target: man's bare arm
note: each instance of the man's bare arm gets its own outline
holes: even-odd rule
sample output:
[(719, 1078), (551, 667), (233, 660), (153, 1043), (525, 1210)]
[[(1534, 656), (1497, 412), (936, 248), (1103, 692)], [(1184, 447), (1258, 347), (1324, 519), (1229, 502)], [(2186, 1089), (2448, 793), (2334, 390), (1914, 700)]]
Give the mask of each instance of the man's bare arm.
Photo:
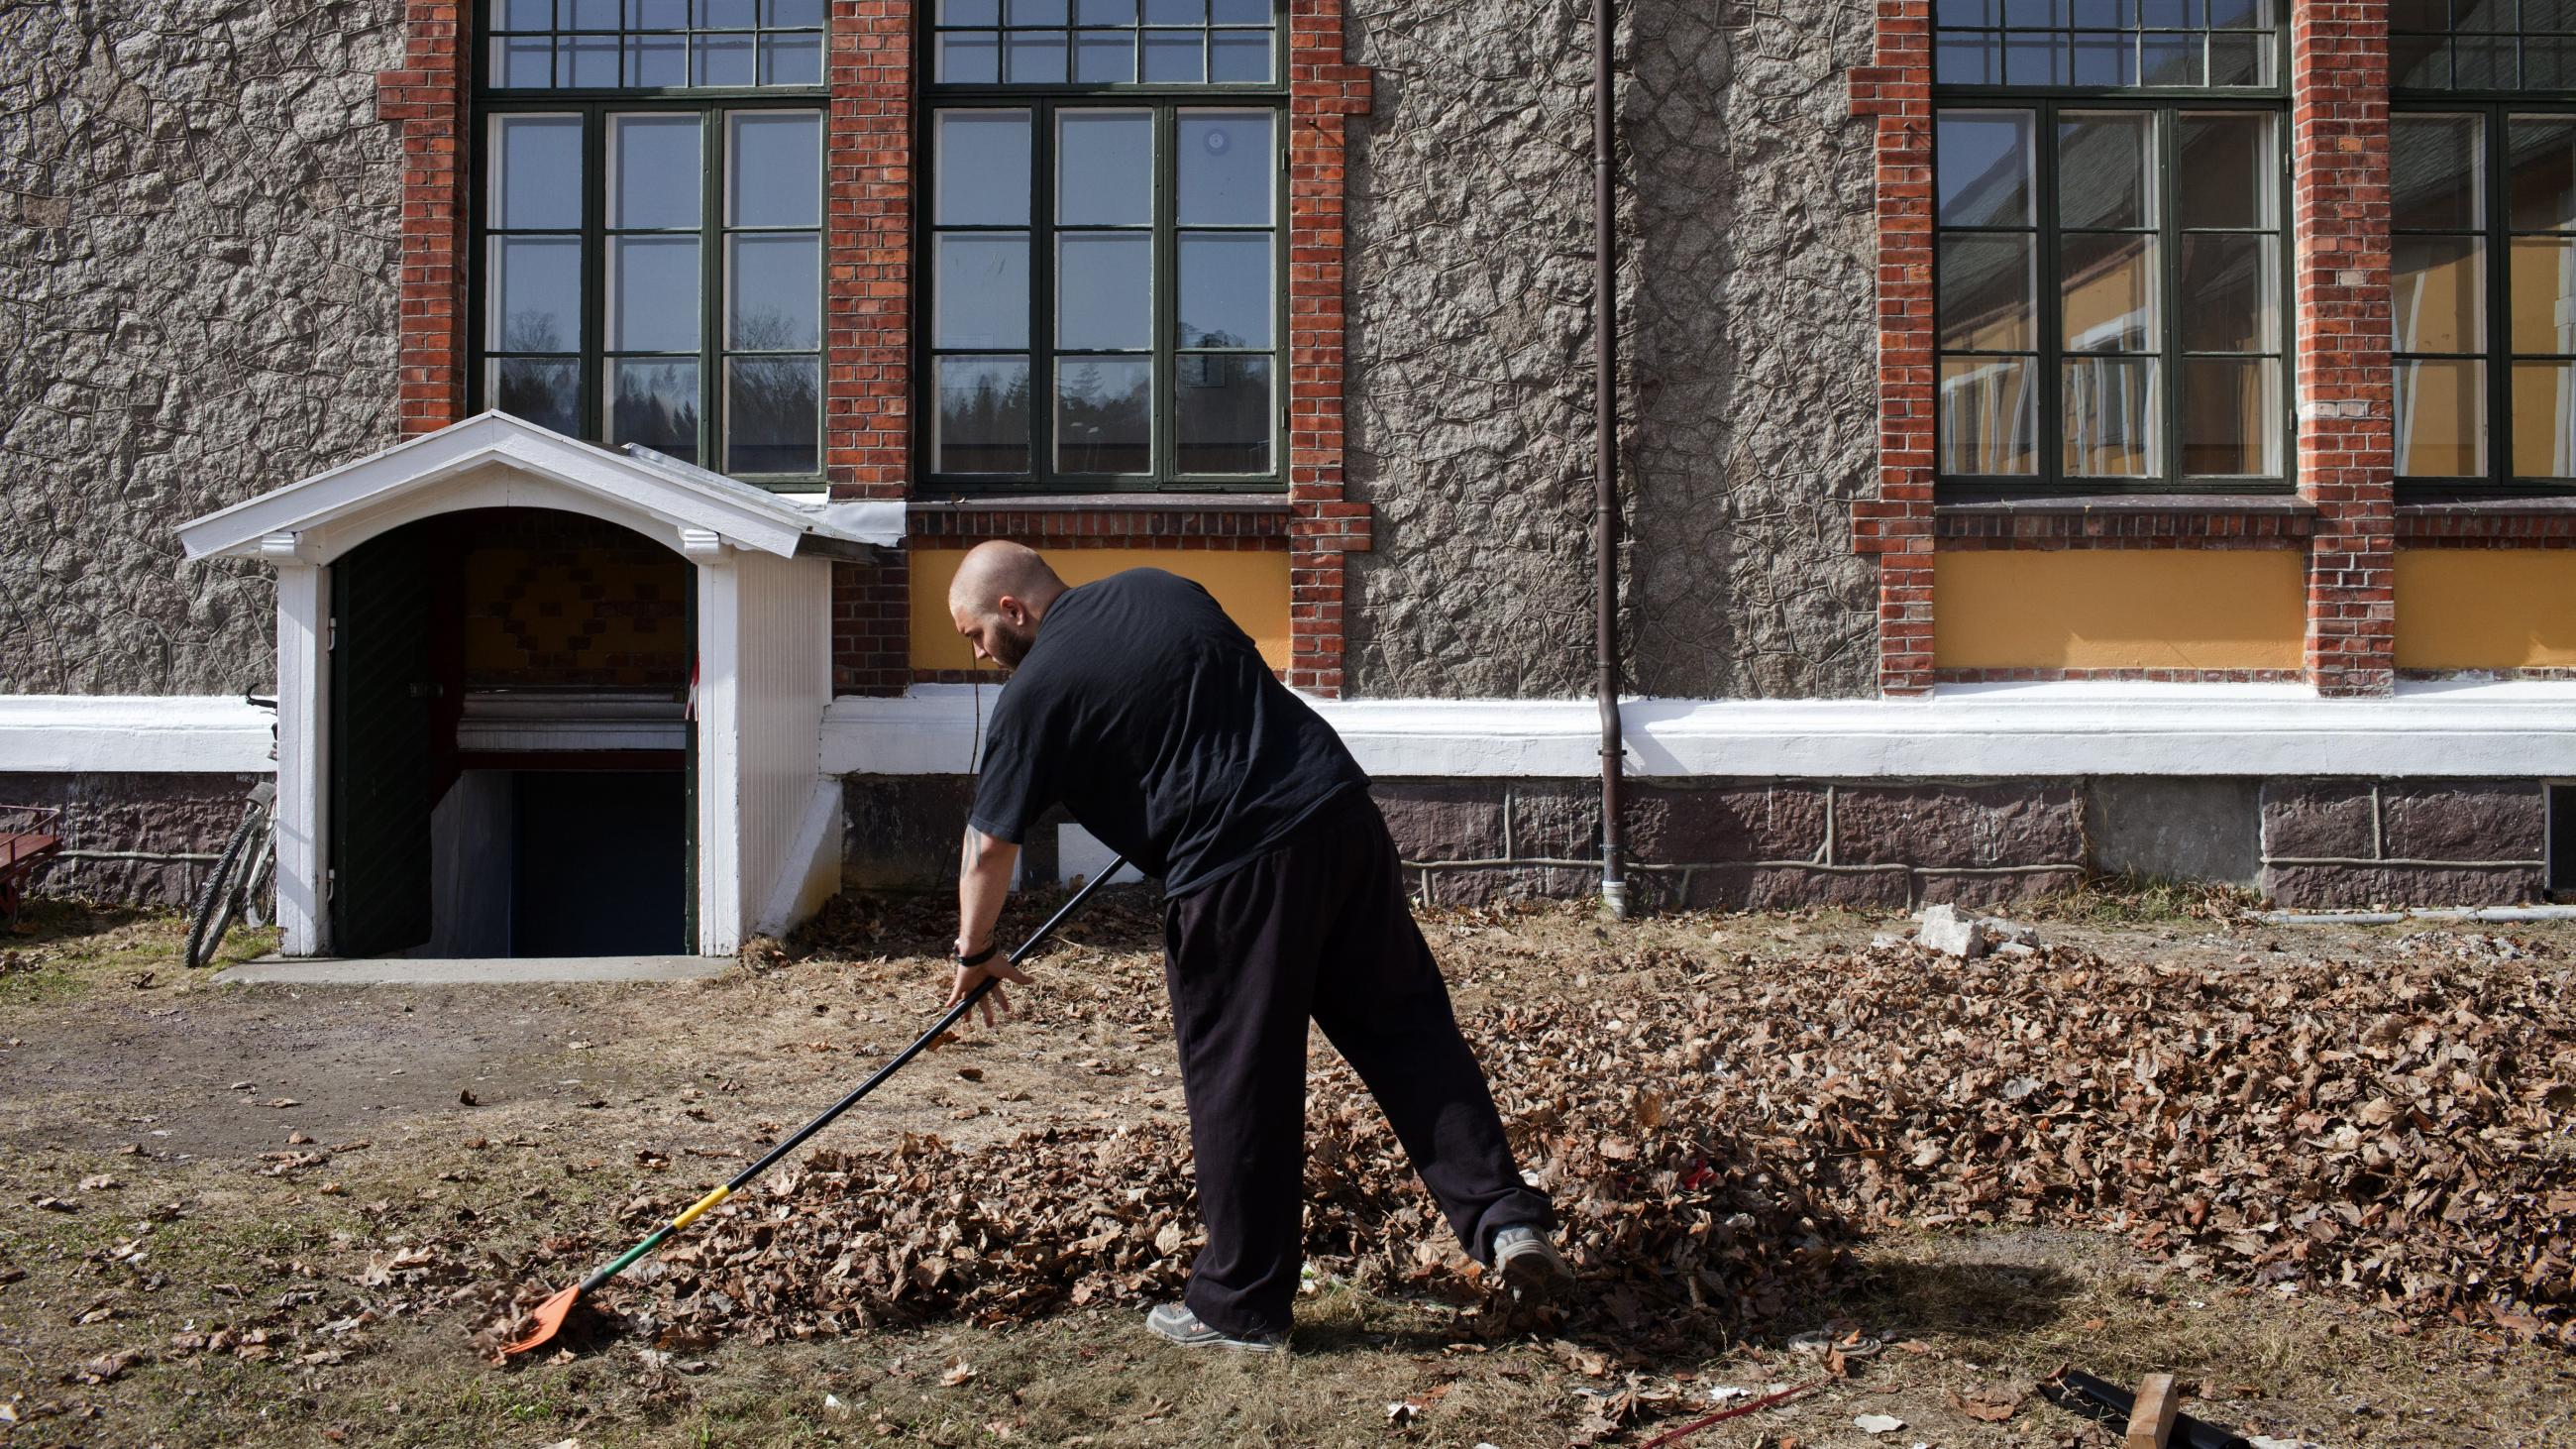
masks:
[[(955, 949), (960, 957), (972, 955), (992, 943), (992, 933), (1008, 895), (1021, 848), (989, 835), (969, 825), (962, 841), (959, 883), (959, 933)], [(944, 1009), (956, 1004), (987, 976), (1025, 985), (1030, 979), (998, 955), (976, 968), (959, 967)], [(1005, 1015), (1010, 1008), (1006, 995), (998, 985), (981, 1003), (986, 1025), (993, 1025), (997, 1003)]]

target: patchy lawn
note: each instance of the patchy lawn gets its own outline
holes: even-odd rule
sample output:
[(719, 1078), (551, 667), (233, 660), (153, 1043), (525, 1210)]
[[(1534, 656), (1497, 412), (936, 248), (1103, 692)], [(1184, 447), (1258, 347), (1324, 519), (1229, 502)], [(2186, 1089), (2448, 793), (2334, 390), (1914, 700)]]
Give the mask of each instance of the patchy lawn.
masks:
[(817, 929), (716, 982), (629, 987), (218, 989), (176, 965), (181, 926), (161, 916), (46, 905), (0, 954), (0, 1444), (421, 1443), (1643, 1444), (1770, 1387), (1825, 1382), (1781, 1406), (1690, 1433), (1699, 1446), (2117, 1444), (2117, 1438), (2032, 1394), (2062, 1364), (2123, 1382), (2162, 1369), (2186, 1380), (2189, 1412), (2242, 1431), (2329, 1445), (2576, 1445), (2576, 1359), (2565, 1350), (2576, 1212), (2576, 932), (2563, 928), (2269, 928), (2234, 917), (2223, 898), (2100, 892), (2038, 911), (2042, 952), (1988, 966), (1921, 957), (1895, 920), (1808, 913), (1599, 922), (1572, 906), (1425, 918), (1529, 1167), (1557, 1193), (1589, 1292), (1569, 1313), (1531, 1323), (1495, 1310), (1330, 1049), (1316, 1043), (1309, 1220), (1314, 1272), (1292, 1357), (1193, 1356), (1146, 1338), (1139, 1313), (1188, 1263), (1187, 1152), (1148, 900), (1111, 900), (1071, 927), (1017, 1020), (916, 1063), (799, 1158), (616, 1287), (578, 1350), (496, 1369), (474, 1347), (519, 1296), (577, 1278), (832, 1098), (917, 1032), (945, 983), (943, 902), (844, 902)]

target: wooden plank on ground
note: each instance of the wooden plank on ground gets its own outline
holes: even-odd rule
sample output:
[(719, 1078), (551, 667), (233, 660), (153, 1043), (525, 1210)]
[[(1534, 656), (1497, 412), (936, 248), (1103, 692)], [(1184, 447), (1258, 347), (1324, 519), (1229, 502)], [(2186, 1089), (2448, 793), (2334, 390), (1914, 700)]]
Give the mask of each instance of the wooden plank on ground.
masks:
[(2179, 1409), (2179, 1399), (2172, 1374), (2149, 1374), (2141, 1381), (2127, 1429), (2124, 1449), (2166, 1449)]

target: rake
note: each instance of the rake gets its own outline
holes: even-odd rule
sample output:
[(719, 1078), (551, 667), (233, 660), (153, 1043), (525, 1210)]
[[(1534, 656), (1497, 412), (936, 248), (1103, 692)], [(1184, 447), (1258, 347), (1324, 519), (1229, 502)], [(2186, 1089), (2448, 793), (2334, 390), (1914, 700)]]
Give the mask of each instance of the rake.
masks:
[[(751, 1182), (870, 1093), (960, 1021), (999, 981), (988, 976), (920, 1037), (860, 1085), (730, 1179), (688, 1207), (669, 1222), (577, 1284), (554, 1295), (533, 1309), (531, 1332), (501, 1349), (504, 1358), (520, 1355), (556, 1339), (575, 1306)], [(1126, 864), (1121, 856), (1088, 882), (1006, 959), (1015, 968)]]

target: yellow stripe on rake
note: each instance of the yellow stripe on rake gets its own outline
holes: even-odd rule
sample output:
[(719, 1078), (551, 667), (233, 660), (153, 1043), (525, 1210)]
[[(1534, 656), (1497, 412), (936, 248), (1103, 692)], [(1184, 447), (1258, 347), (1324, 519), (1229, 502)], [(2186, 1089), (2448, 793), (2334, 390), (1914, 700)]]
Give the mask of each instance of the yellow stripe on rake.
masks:
[(731, 1195), (731, 1186), (719, 1186), (686, 1210), (675, 1219), (672, 1226), (674, 1231), (685, 1229), (706, 1212), (725, 1201)]

